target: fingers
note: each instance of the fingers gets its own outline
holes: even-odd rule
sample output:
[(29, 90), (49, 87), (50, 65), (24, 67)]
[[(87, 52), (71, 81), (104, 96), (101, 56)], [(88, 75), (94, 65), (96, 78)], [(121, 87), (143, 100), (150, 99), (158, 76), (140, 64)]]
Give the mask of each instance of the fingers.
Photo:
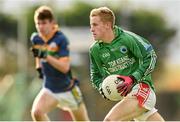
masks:
[(39, 53), (38, 49), (31, 48), (30, 50), (32, 51), (34, 57), (38, 57), (38, 53)]
[(121, 93), (121, 96), (126, 96), (128, 93), (130, 89), (131, 88), (127, 88), (129, 87), (125, 84), (122, 84), (117, 87), (118, 93)]
[(117, 87), (118, 91), (121, 92), (122, 92), (122, 91), (126, 85), (125, 83), (121, 83), (123, 84), (119, 84)]
[(126, 91), (126, 92), (125, 96), (130, 92), (132, 87), (128, 87)]
[(124, 79), (120, 76), (117, 77), (117, 78), (122, 81), (124, 81)]
[(127, 96), (128, 92), (129, 93), (131, 89), (131, 87), (125, 87), (122, 92), (121, 95), (122, 96)]
[(118, 75), (117, 78), (123, 80), (124, 80), (126, 76), (124, 76)]
[(120, 85), (122, 86), (117, 87), (118, 93), (119, 93), (123, 92), (126, 87), (125, 85)]
[(121, 94), (121, 96), (126, 96), (128, 92), (127, 89), (128, 89), (127, 86)]
[(42, 69), (40, 68), (35, 69), (37, 70), (38, 74), (40, 79), (43, 79), (43, 76)]

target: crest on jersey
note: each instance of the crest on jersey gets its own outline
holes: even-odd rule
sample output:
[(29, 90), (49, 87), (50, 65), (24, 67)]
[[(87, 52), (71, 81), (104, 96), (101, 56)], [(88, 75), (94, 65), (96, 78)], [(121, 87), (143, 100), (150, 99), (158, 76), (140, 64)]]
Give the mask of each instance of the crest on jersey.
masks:
[(126, 46), (121, 46), (120, 48), (120, 52), (124, 54), (128, 52), (126, 51), (128, 51)]
[(59, 48), (55, 42), (53, 42), (49, 44), (48, 49), (50, 51), (51, 51), (55, 52), (59, 50)]
[(58, 47), (56, 46), (58, 45), (54, 42), (50, 43), (49, 47), (54, 48)]

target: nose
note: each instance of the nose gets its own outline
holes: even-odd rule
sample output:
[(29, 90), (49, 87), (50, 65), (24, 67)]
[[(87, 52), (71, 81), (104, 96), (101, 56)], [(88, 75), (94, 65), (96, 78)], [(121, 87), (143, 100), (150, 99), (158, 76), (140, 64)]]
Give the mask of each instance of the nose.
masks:
[(40, 24), (38, 25), (40, 30), (41, 29), (43, 28), (43, 25)]
[(94, 32), (94, 30), (92, 26), (90, 29), (91, 32)]

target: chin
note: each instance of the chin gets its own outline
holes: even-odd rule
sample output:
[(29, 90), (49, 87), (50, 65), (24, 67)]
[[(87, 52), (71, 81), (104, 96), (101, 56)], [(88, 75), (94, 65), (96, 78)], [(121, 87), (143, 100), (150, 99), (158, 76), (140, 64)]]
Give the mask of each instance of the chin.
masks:
[(44, 31), (40, 31), (41, 34), (44, 35), (45, 35)]
[(93, 40), (98, 40), (100, 39), (96, 37), (92, 37), (95, 39)]

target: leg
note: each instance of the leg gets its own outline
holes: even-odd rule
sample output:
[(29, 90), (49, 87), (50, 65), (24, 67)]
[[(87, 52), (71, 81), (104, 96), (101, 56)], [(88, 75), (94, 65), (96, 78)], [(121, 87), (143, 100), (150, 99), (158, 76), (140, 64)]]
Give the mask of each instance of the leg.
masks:
[(84, 102), (83, 101), (82, 94), (79, 87), (78, 86), (74, 86), (72, 89), (72, 90), (62, 93), (58, 95), (59, 99), (59, 101), (62, 101), (59, 107), (65, 110), (68, 110), (70, 112), (71, 116), (72, 117), (74, 121), (89, 121), (89, 119), (86, 107)]
[(47, 113), (53, 109), (57, 106), (58, 102), (52, 95), (50, 95), (48, 91), (44, 89), (43, 88), (35, 99), (33, 105), (31, 113), (32, 119), (35, 121), (49, 121), (49, 119), (47, 115)]
[(157, 112), (155, 112), (155, 113), (148, 117), (146, 121), (164, 121), (164, 120), (161, 115)]
[(106, 116), (104, 120), (105, 121), (123, 121), (134, 120), (132, 119), (138, 116), (147, 111), (146, 109), (141, 107), (138, 105), (138, 101), (136, 97), (134, 96), (130, 97), (126, 97), (121, 101), (114, 106)]
[(89, 119), (86, 108), (85, 104), (82, 102), (77, 110), (71, 110), (70, 113), (74, 121), (89, 121)]

